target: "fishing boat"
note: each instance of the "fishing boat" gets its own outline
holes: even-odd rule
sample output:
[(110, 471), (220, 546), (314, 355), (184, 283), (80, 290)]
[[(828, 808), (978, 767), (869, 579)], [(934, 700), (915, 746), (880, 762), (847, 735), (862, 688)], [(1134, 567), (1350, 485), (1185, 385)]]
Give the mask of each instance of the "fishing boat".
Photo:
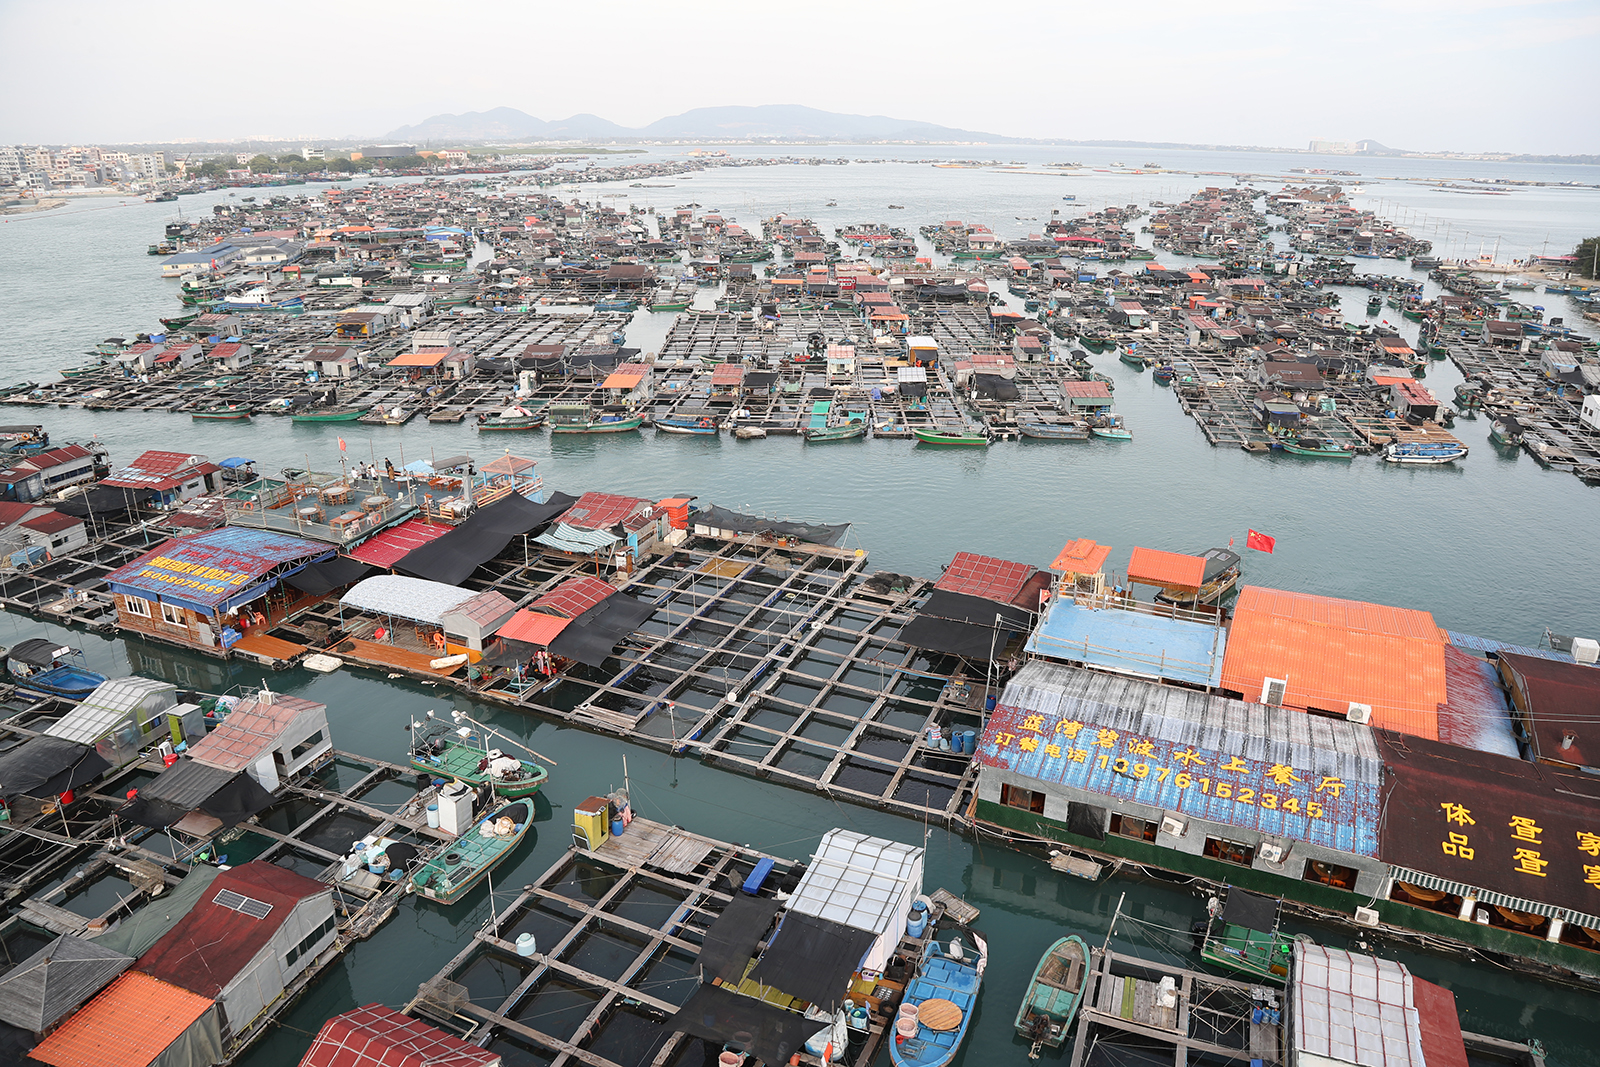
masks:
[(613, 433), (637, 430), (642, 424), (642, 416), (612, 413), (608, 413), (603, 410), (597, 413), (588, 404), (562, 404), (550, 406), (550, 429), (553, 434), (594, 433)]
[(455, 902), (483, 879), (520, 844), (531, 826), (534, 812), (531, 799), (507, 800), (455, 840), (446, 850), (427, 863), (411, 877), (410, 884), (413, 891), (432, 900), (447, 904)]
[(1134, 346), (1130, 346), (1119, 353), (1120, 360), (1126, 364), (1142, 370), (1147, 368), (1151, 363), (1146, 357), (1135, 350)]
[(190, 413), (193, 420), (230, 421), (248, 420), (252, 414), (252, 409), (247, 405), (239, 405), (235, 404), (197, 410)]
[(1157, 602), (1192, 609), (1204, 604), (1210, 604), (1217, 601), (1240, 581), (1242, 574), (1240, 556), (1229, 548), (1210, 548), (1200, 555), (1204, 563), (1199, 589), (1184, 587), (1164, 587), (1153, 597)]
[(1458, 442), (1394, 442), (1385, 447), (1383, 458), (1388, 462), (1400, 464), (1435, 465), (1449, 463), (1468, 455), (1468, 447)]
[(987, 432), (974, 432), (969, 430), (927, 429), (913, 426), (912, 433), (919, 443), (932, 445), (966, 447), (986, 447), (991, 443)]
[(861, 420), (850, 420), (850, 421), (827, 426), (807, 428), (802, 432), (807, 443), (826, 443), (861, 438), (865, 436), (867, 429), (866, 423)]
[(1297, 438), (1287, 438), (1279, 442), (1282, 450), (1291, 454), (1313, 458), (1352, 459), (1355, 451), (1349, 446), (1339, 444), (1329, 439), (1301, 435)]
[(178, 330), (189, 325), (199, 318), (203, 312), (196, 311), (191, 313), (168, 318), (160, 318), (159, 322), (169, 330)]
[(1019, 432), (1026, 438), (1042, 440), (1067, 440), (1078, 441), (1089, 440), (1090, 430), (1088, 423), (1082, 420), (1063, 416), (1029, 416), (1018, 421)]
[(1383, 302), (1380, 296), (1375, 294), (1367, 301), (1367, 315), (1376, 315), (1381, 313), (1383, 308)]
[(1061, 1046), (1081, 1003), (1091, 958), (1089, 948), (1082, 938), (1075, 934), (1058, 939), (1044, 954), (1036, 967), (1018, 1011), (1015, 1023), (1016, 1034), (1031, 1042), (1030, 1058), (1037, 1059), (1041, 1047), (1057, 1048)]
[(1229, 889), (1225, 900), (1199, 927), (1204, 933), (1199, 949), (1203, 959), (1215, 965), (1280, 985), (1287, 981), (1289, 965), (1292, 961), (1292, 939), (1281, 932), (1279, 926), (1281, 901), (1234, 887)]
[(544, 425), (545, 417), (542, 412), (532, 412), (520, 406), (514, 405), (495, 415), (479, 415), (477, 429), (481, 432), (538, 429)]
[(1519, 421), (1514, 416), (1506, 415), (1497, 418), (1492, 422), (1490, 434), (1491, 440), (1498, 444), (1511, 447), (1519, 446), (1522, 442), (1524, 430)]
[(345, 422), (355, 421), (365, 414), (365, 409), (357, 408), (332, 408), (294, 413), (291, 420), (296, 423)]
[(419, 771), (439, 777), (452, 778), (477, 786), (492, 784), (495, 794), (510, 799), (527, 798), (538, 792), (549, 776), (548, 771), (539, 763), (509, 756), (497, 748), (487, 748), (484, 739), (469, 726), (454, 727), (433, 718), (430, 710), (428, 722), (409, 724), (412, 737), (409, 754), (409, 764)]
[(718, 434), (719, 426), (715, 418), (708, 416), (667, 416), (654, 421), (654, 425), (658, 431), (671, 434), (713, 436)]
[(6, 669), (16, 684), (23, 688), (71, 698), (83, 698), (107, 680), (105, 676), (86, 668), (82, 651), (44, 638), (36, 638), (25, 641), (2, 653)]
[[(910, 1032), (898, 1033), (890, 1051), (893, 1067), (943, 1067), (954, 1059), (972, 1019), (987, 962), (987, 943), (982, 936), (958, 924), (941, 922), (927, 943), (906, 988), (902, 1004), (916, 1007), (915, 1017), (905, 1017), (915, 1025), (904, 1028)], [(963, 935), (972, 942), (971, 946), (963, 944)]]
[(1176, 373), (1175, 368), (1169, 364), (1162, 364), (1155, 367), (1152, 373), (1153, 380), (1159, 383), (1169, 383), (1174, 380)]
[(1091, 425), (1091, 432), (1094, 436), (1114, 440), (1133, 440), (1133, 435), (1126, 427), (1124, 419), (1120, 414), (1110, 413), (1102, 416)]

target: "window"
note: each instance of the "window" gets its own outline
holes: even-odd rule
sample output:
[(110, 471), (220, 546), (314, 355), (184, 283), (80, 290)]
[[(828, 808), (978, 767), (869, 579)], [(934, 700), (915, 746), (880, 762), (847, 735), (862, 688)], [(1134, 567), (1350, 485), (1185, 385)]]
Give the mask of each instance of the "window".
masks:
[(1158, 822), (1112, 812), (1110, 820), (1109, 833), (1144, 841), (1155, 841)]
[(290, 758), (291, 762), (297, 761), (324, 741), (324, 732), (320, 730), (315, 733), (291, 749)]
[(1256, 848), (1238, 843), (1208, 837), (1205, 843), (1203, 855), (1243, 866), (1252, 866)]
[(150, 604), (145, 598), (131, 596), (124, 596), (124, 607), (129, 614), (146, 618), (151, 618)]
[(1039, 814), (1043, 814), (1045, 797), (1043, 792), (1029, 790), (1014, 786), (1003, 784), (1001, 789), (1000, 804)]
[(183, 609), (175, 605), (163, 603), (160, 605), (162, 621), (167, 624), (175, 626), (186, 627)]
[(1302, 879), (1309, 882), (1315, 882), (1346, 890), (1353, 890), (1358, 872), (1353, 868), (1343, 866), (1320, 860), (1307, 860)]
[(286, 954), (286, 966), (293, 967), (298, 960), (310, 955), (320, 941), (336, 927), (336, 919), (334, 915), (330, 914), (321, 925), (311, 932)]

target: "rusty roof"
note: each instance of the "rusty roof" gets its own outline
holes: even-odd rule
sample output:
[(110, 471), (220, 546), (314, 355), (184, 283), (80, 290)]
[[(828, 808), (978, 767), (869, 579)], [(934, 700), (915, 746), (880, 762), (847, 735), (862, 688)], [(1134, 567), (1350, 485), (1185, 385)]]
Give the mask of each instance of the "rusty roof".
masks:
[(58, 1067), (103, 1067), (112, 1063), (122, 1067), (146, 1067), (213, 1006), (211, 1000), (135, 971), (124, 973), (30, 1052), (31, 1058)]
[(582, 576), (567, 581), (532, 602), (530, 608), (544, 613), (558, 615), (571, 619), (575, 618), (615, 593), (617, 589), (608, 582), (594, 577)]
[(1205, 560), (1201, 557), (1139, 547), (1135, 547), (1132, 551), (1127, 573), (1128, 581), (1146, 584), (1197, 589), (1203, 582)]
[(1075, 574), (1094, 574), (1102, 572), (1107, 559), (1112, 550), (1111, 546), (1103, 546), (1090, 539), (1075, 539), (1067, 543), (1050, 566), (1049, 570)]
[(520, 609), (496, 632), (498, 637), (546, 647), (562, 632), (571, 620), (567, 618), (534, 612), (527, 609)]
[(967, 552), (959, 552), (935, 584), (935, 588), (949, 592), (981, 598), (1002, 603), (1009, 603), (1020, 594), (1035, 569), (1032, 565), (989, 557)]
[(237, 771), (245, 768), (278, 743), (284, 731), (303, 713), (326, 707), (317, 702), (275, 694), (272, 703), (264, 704), (255, 699), (241, 700), (218, 726), (190, 747), (190, 754), (197, 762), (220, 769)]
[(418, 518), (412, 518), (388, 528), (363, 541), (360, 545), (346, 553), (350, 557), (364, 563), (388, 569), (413, 550), (451, 531), (452, 527)]
[(1236, 603), (1227, 641), (1221, 685), (1258, 701), (1266, 678), (1287, 680), (1284, 706), (1345, 714), (1351, 702), (1372, 706), (1371, 725), (1431, 739), (1438, 738), (1438, 706), (1447, 700), (1443, 635), (1428, 612), (1245, 585)]
[[(1498, 655), (1500, 670), (1518, 710), (1526, 721), (1526, 730), (1535, 758), (1584, 766), (1596, 764), (1593, 726), (1594, 710), (1600, 706), (1600, 668), (1501, 651)], [(1561, 747), (1569, 735), (1572, 739), (1566, 748)]]
[(383, 1005), (375, 1003), (336, 1016), (325, 1023), (300, 1063), (300, 1067), (497, 1067), (502, 1061), (500, 1054), (475, 1045)]

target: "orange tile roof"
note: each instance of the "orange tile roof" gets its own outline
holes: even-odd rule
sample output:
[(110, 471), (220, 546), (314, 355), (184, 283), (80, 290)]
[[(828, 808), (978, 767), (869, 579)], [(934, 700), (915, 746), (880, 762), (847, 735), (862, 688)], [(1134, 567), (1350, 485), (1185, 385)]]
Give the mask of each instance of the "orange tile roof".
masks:
[(444, 348), (426, 348), (410, 353), (402, 353), (389, 361), (385, 366), (397, 367), (430, 368), (438, 366), (450, 355), (451, 350)]
[(1093, 574), (1102, 572), (1106, 561), (1112, 550), (1111, 546), (1102, 546), (1089, 539), (1076, 539), (1067, 543), (1049, 567), (1053, 571), (1077, 574)]
[(1201, 557), (1139, 547), (1135, 547), (1132, 551), (1127, 573), (1128, 581), (1146, 584), (1198, 589), (1203, 583), (1205, 560)]
[(549, 643), (562, 632), (571, 620), (566, 618), (533, 612), (522, 608), (497, 630), (496, 636), (535, 645), (548, 647)]
[(126, 972), (68, 1020), (30, 1053), (31, 1058), (59, 1067), (101, 1067), (112, 1064), (122, 1067), (147, 1067), (212, 1006), (212, 1001), (141, 973)]
[(1443, 635), (1428, 612), (1250, 586), (1245, 586), (1235, 604), (1224, 657), (1222, 687), (1242, 693), (1247, 700), (1259, 701), (1264, 678), (1287, 679), (1284, 706), (1344, 713), (1352, 701), (1372, 705), (1372, 726), (1438, 740), (1438, 706), (1447, 699)]

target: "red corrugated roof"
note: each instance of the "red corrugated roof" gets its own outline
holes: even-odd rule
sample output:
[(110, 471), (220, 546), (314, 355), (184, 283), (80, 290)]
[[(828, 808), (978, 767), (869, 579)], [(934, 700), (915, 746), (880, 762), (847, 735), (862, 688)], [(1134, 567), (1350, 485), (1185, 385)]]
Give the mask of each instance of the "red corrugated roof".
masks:
[(1093, 398), (1110, 398), (1111, 394), (1106, 383), (1099, 381), (1091, 381), (1081, 382), (1069, 381), (1061, 383), (1062, 392), (1068, 397), (1088, 399)]
[(1288, 680), (1283, 705), (1303, 710), (1309, 707), (1342, 714), (1352, 702), (1371, 705), (1373, 725), (1431, 739), (1438, 738), (1438, 707), (1447, 700), (1443, 637), (1428, 612), (1246, 585), (1237, 600), (1225, 650), (1222, 686), (1258, 702), (1265, 678)]
[(384, 568), (389, 568), (411, 551), (449, 532), (452, 527), (414, 518), (379, 533), (345, 554), (364, 563)]
[(1050, 570), (1073, 574), (1094, 574), (1102, 572), (1112, 547), (1099, 545), (1095, 541), (1087, 539), (1076, 539), (1067, 543), (1050, 566)]
[(469, 1043), (383, 1005), (374, 1003), (337, 1016), (325, 1023), (298, 1067), (494, 1067), (502, 1062), (499, 1054)]
[(1132, 550), (1127, 576), (1129, 581), (1156, 585), (1198, 589), (1203, 582), (1205, 561), (1202, 557), (1137, 547)]
[(999, 559), (962, 551), (955, 556), (934, 587), (949, 592), (977, 597), (1003, 603), (1010, 603), (1021, 591), (1036, 568), (1028, 564)]
[(739, 364), (725, 362), (717, 365), (712, 371), (711, 384), (715, 386), (737, 385), (741, 383), (744, 375), (744, 367)]
[(33, 1059), (59, 1067), (147, 1067), (212, 1007), (213, 1001), (132, 970), (120, 976), (28, 1054)]
[(547, 647), (554, 638), (563, 631), (571, 619), (520, 609), (497, 631), (496, 636), (535, 645)]
[(597, 578), (584, 576), (565, 581), (555, 589), (532, 602), (530, 608), (570, 619), (575, 618), (612, 595), (617, 590), (610, 583)]
[(577, 529), (604, 530), (622, 521), (641, 507), (650, 505), (652, 501), (598, 492), (585, 492), (558, 520), (563, 524)]
[(1417, 1014), (1425, 1067), (1469, 1067), (1456, 1001), (1453, 992), (1440, 986), (1411, 975), (1413, 1001)]
[[(254, 861), (221, 872), (189, 914), (149, 949), (135, 964), (138, 971), (206, 997), (216, 997), (251, 961), (268, 942), (300, 900), (331, 892), (329, 886), (270, 863)], [(215, 902), (217, 894), (228, 890), (271, 906), (271, 910), (261, 919)]]

